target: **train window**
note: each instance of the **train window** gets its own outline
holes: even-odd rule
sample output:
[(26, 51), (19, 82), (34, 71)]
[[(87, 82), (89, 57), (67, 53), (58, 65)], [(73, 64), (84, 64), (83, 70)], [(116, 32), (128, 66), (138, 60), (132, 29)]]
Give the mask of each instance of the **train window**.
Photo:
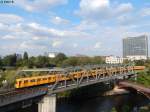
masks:
[(42, 79), (37, 79), (37, 81), (40, 81)]
[(48, 80), (51, 80), (51, 77), (49, 77)]
[(47, 80), (47, 78), (43, 78), (43, 80)]
[(31, 79), (33, 80), (30, 80), (30, 82), (35, 82), (35, 79)]
[(28, 80), (25, 80), (24, 83), (28, 83)]
[(19, 81), (19, 87), (21, 85), (21, 81)]

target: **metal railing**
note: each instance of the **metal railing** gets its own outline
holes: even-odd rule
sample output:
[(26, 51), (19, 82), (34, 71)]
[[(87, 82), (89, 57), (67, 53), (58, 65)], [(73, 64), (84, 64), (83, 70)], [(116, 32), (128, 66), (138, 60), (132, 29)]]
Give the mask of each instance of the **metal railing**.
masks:
[(7, 92), (8, 93), (1, 93), (0, 96), (0, 107), (6, 105), (17, 102), (31, 98), (46, 94), (47, 92), (47, 88), (45, 87), (38, 87), (34, 88), (28, 88), (19, 90), (15, 90)]

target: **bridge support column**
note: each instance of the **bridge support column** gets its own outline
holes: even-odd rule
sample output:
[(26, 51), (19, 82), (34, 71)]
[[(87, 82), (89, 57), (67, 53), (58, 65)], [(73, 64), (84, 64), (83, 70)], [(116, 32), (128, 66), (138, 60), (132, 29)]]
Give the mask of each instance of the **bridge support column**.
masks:
[(50, 96), (46, 95), (48, 96), (44, 96), (44, 97), (38, 104), (38, 112), (56, 112), (56, 95), (52, 95)]

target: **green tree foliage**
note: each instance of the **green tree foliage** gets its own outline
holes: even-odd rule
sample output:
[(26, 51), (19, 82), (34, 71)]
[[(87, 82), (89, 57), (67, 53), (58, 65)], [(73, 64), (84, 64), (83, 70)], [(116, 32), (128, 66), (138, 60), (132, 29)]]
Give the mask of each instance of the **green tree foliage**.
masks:
[(49, 65), (49, 58), (45, 56), (39, 56), (35, 59), (35, 63), (34, 61), (36, 67), (39, 68), (44, 67), (48, 67)]
[(2, 63), (2, 58), (0, 56), (0, 68), (1, 68), (3, 64)]
[(13, 86), (15, 82), (16, 74), (16, 70), (6, 70), (4, 74), (6, 81), (7, 79), (8, 85), (9, 86)]
[(26, 52), (24, 52), (23, 58), (24, 60), (28, 60), (28, 53)]
[(4, 67), (5, 66), (16, 66), (17, 58), (16, 54), (12, 54), (14, 55), (9, 55), (4, 57), (3, 60)]
[(16, 65), (17, 67), (21, 67), (24, 66), (23, 63), (23, 59), (19, 59), (18, 61), (17, 59)]
[(150, 60), (138, 60), (133, 62), (135, 62), (135, 65), (140, 66), (144, 66), (147, 68), (143, 71), (138, 71), (137, 79), (136, 82), (143, 85), (147, 87), (150, 87)]
[(150, 59), (149, 59), (145, 61), (145, 66), (148, 68), (150, 68)]
[(146, 86), (146, 87), (150, 87), (150, 76), (149, 72), (147, 72), (143, 71), (145, 72), (140, 72), (138, 73), (137, 82)]
[(35, 67), (40, 68), (46, 67), (50, 67), (59, 66), (59, 67), (64, 66), (77, 66), (91, 64), (100, 64), (104, 63), (104, 61), (100, 56), (92, 57), (84, 56), (86, 57), (68, 57), (64, 54), (63, 53), (59, 53), (55, 58), (50, 58), (45, 56), (29, 57), (28, 58), (28, 53), (26, 52), (24, 52), (23, 58), (19, 59), (18, 60), (16, 54), (5, 56), (2, 60), (1, 58), (0, 61), (0, 65), (1, 65), (1, 59), (4, 65), (4, 66), (8, 66), (25, 67), (31, 68)]
[(89, 57), (77, 57), (78, 62), (77, 60), (77, 65), (84, 65), (92, 63), (91, 62), (91, 58)]
[(0, 88), (2, 85), (2, 81), (5, 80), (4, 73), (5, 72), (0, 71), (0, 76), (1, 74), (0, 81)]
[(62, 65), (65, 66), (78, 66), (82, 65), (95, 64), (101, 64), (105, 63), (103, 59), (99, 56), (95, 56), (97, 57), (70, 57), (67, 59), (63, 61)]
[(122, 62), (125, 64), (127, 64), (131, 62), (127, 59), (126, 59)]
[(65, 54), (61, 53), (59, 53), (54, 59), (53, 61), (51, 60), (53, 62), (58, 66), (61, 66), (62, 62), (67, 59), (67, 56)]
[(27, 67), (29, 68), (31, 68), (35, 67), (35, 62), (36, 58), (34, 57), (30, 57), (28, 60)]
[(117, 112), (115, 108), (112, 108), (111, 112)]
[(134, 61), (136, 66), (144, 66), (145, 62), (144, 60), (138, 60)]
[(91, 64), (104, 64), (105, 63), (104, 58), (103, 60), (101, 56), (96, 56), (94, 57), (93, 57), (91, 62), (93, 63)]
[(71, 57), (67, 59), (62, 62), (62, 66), (77, 66), (79, 62), (78, 61), (77, 57)]

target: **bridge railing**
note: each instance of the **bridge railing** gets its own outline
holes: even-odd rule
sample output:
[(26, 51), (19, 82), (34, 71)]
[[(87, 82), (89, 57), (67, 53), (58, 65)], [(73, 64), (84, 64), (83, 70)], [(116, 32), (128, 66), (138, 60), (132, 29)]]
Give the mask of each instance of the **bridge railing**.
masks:
[[(49, 87), (49, 91), (53, 91), (63, 88), (67, 88), (72, 86), (77, 87), (81, 86), (82, 85), (87, 85), (92, 83), (90, 82), (94, 83), (106, 81), (113, 80), (121, 78), (124, 79), (130, 76), (135, 74), (134, 71), (133, 67), (132, 66), (128, 67), (130, 66), (121, 66), (123, 67), (114, 66), (116, 67), (112, 66), (108, 66), (106, 67), (95, 66), (89, 69), (84, 69), (84, 70), (80, 72), (81, 71), (77, 72), (70, 72), (70, 74), (66, 75), (62, 75), (60, 74), (56, 76), (58, 80), (57, 79), (55, 83), (50, 85)], [(63, 78), (68, 80), (59, 80), (60, 78), (59, 77), (65, 77)]]
[(34, 97), (46, 94), (47, 92), (47, 88), (43, 87), (38, 87), (40, 88), (31, 88), (19, 90), (15, 90), (10, 92), (4, 93), (2, 94), (1, 92), (0, 97), (0, 107), (5, 105), (13, 103), (24, 100), (24, 99), (28, 99)]

